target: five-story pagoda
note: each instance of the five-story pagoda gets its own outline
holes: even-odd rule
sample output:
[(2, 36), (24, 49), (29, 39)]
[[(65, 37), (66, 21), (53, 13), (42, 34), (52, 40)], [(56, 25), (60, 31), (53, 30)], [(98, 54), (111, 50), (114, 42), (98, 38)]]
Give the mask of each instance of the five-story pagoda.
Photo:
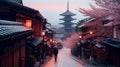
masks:
[(59, 19), (65, 21), (59, 24), (61, 24), (65, 27), (63, 27), (64, 31), (64, 37), (67, 38), (65, 37), (70, 37), (72, 33), (74, 30), (74, 28), (72, 26), (76, 23), (70, 22), (76, 19), (73, 18), (71, 17), (77, 15), (73, 13), (69, 10), (69, 0), (67, 3), (67, 11), (66, 11), (63, 13), (59, 15), (64, 16), (64, 17), (65, 18)]

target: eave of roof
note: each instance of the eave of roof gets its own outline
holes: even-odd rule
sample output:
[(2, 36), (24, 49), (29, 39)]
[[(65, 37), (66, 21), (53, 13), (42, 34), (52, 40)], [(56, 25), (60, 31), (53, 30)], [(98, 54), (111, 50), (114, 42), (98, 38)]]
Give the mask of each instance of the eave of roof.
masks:
[(23, 25), (23, 23), (11, 21), (4, 20), (0, 20), (0, 25)]
[(72, 12), (68, 10), (63, 13), (59, 15), (65, 16), (69, 15), (72, 16), (77, 15), (73, 13)]
[(101, 42), (104, 43), (117, 48), (120, 48), (120, 42), (112, 39), (108, 39)]
[(33, 9), (22, 5), (20, 4), (14, 3), (16, 2), (12, 2), (5, 0), (0, 0), (0, 7), (6, 7), (4, 8), (9, 9), (18, 13), (20, 13), (31, 17), (40, 19), (44, 19), (44, 17), (40, 14), (38, 10)]
[(8, 39), (13, 38), (17, 36), (19, 36), (30, 33), (31, 31), (32, 33), (32, 29), (29, 29), (25, 27), (19, 22), (5, 21), (6, 20), (2, 21), (4, 20), (0, 20), (0, 41), (2, 41)]

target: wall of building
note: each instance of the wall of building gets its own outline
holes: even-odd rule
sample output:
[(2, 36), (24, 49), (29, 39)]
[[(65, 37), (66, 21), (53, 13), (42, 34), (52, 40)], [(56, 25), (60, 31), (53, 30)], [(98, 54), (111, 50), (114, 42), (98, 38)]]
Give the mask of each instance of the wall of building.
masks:
[(1, 62), (2, 61), (1, 67), (24, 67), (25, 61), (25, 51), (26, 53), (25, 49), (25, 45), (26, 43), (25, 38), (21, 38), (23, 39), (17, 39), (16, 41), (16, 39), (4, 41), (6, 42), (1, 45), (6, 45), (8, 46), (4, 46), (3, 51), (3, 53), (1, 57), (2, 58)]
[(114, 26), (114, 38), (116, 38), (120, 40), (120, 25), (116, 25), (118, 26)]
[(42, 23), (41, 23), (37, 21), (33, 21), (33, 29), (35, 33), (35, 37), (36, 36), (40, 37), (41, 35), (43, 26)]

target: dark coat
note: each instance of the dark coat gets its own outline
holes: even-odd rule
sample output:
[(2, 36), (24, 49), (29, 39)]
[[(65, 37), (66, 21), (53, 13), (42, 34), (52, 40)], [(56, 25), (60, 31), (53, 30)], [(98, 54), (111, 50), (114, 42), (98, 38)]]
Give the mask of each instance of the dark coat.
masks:
[(55, 48), (54, 46), (53, 50), (53, 54), (56, 55), (58, 54), (58, 48)]

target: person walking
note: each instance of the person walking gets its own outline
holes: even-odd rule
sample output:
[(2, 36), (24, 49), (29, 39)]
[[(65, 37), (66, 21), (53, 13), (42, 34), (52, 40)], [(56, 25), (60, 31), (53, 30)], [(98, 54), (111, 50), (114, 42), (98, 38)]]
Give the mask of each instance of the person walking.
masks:
[(58, 50), (57, 46), (54, 46), (53, 51), (55, 62), (57, 61)]

